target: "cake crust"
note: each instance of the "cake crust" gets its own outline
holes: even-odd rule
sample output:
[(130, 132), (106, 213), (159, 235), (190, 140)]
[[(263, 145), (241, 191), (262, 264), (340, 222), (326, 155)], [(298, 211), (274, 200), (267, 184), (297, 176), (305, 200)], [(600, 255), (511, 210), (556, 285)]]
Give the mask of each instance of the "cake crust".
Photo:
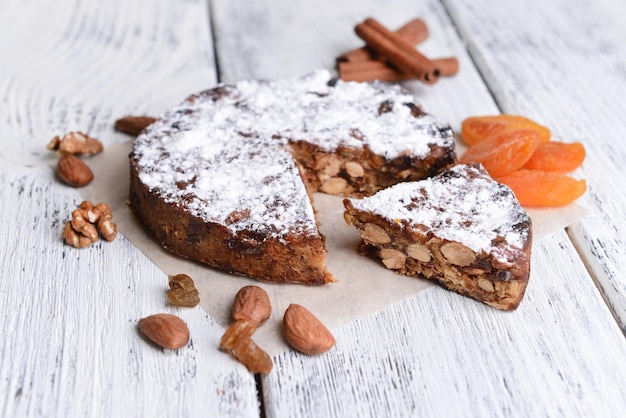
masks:
[(192, 259), (227, 272), (253, 277), (259, 280), (280, 283), (299, 283), (319, 285), (334, 281), (334, 277), (326, 270), (326, 254), (323, 237), (317, 235), (295, 234), (288, 234), (283, 238), (270, 237), (245, 231), (234, 233), (223, 225), (206, 221), (182, 211), (175, 204), (167, 202), (138, 181), (137, 172), (131, 175), (130, 202), (131, 208), (142, 221), (154, 234), (157, 240), (168, 250), (184, 258)]

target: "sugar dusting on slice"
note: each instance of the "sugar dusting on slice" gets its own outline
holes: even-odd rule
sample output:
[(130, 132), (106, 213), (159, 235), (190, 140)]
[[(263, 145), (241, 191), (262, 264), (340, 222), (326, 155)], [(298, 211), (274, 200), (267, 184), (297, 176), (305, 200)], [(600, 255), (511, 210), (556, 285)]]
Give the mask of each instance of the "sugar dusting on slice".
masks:
[(373, 213), (391, 221), (403, 221), (412, 227), (420, 226), (438, 237), (463, 244), (477, 252), (493, 253), (493, 243), (503, 240), (512, 247), (522, 249), (529, 235), (529, 217), (509, 188), (496, 182), (480, 166), (458, 165), (448, 171), (434, 177), (416, 182), (402, 183), (381, 191), (372, 196), (361, 199), (350, 199), (355, 209)]
[(455, 147), (450, 126), (427, 114), (411, 116), (413, 97), (397, 86), (379, 83), (332, 82), (328, 71), (318, 71), (303, 77), (277, 81), (248, 81), (222, 86), (191, 97), (166, 113), (137, 138), (132, 156), (139, 171), (139, 178), (150, 190), (159, 194), (165, 201), (185, 207), (189, 212), (205, 221), (223, 224), (233, 231), (249, 230), (276, 236), (297, 232), (315, 234), (317, 229), (312, 209), (304, 186), (288, 149), (288, 140), (305, 140), (329, 151), (345, 146), (361, 149), (365, 147), (390, 159), (403, 155), (426, 156), (432, 143), (446, 149)]

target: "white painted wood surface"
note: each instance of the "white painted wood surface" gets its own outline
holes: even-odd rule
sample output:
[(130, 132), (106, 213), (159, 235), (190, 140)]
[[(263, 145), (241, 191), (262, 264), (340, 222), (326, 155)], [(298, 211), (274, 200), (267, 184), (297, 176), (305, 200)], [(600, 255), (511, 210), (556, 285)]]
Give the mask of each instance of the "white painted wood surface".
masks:
[[(588, 182), (588, 192), (581, 201), (590, 208), (590, 215), (569, 229), (569, 233), (623, 329), (626, 333), (626, 212), (624, 205), (626, 198), (623, 176), (623, 168), (626, 161), (626, 125), (621, 115), (626, 114), (626, 50), (587, 7), (584, 1), (568, 2), (568, 7), (559, 7), (558, 2), (529, 1), (501, 10), (497, 1), (484, 2), (494, 13), (486, 14), (473, 3), (454, 0), (445, 1), (480, 70), (485, 76), (502, 112), (522, 114), (539, 121), (552, 128), (553, 136), (567, 142), (583, 142), (589, 151), (585, 162), (578, 174)], [(491, 31), (476, 31), (477, 27), (490, 27)], [(552, 17), (540, 21), (538, 15)], [(519, 25), (514, 22), (532, 22), (526, 25)]]
[[(128, 113), (158, 114), (190, 92), (214, 83), (216, 78), (208, 25), (208, 6), (202, 1), (181, 2), (164, 0), (147, 3), (120, 1), (94, 2), (67, 1), (41, 2), (3, 1), (0, 5), (0, 111), (2, 214), (0, 251), (2, 272), (0, 288), (0, 417), (42, 416), (61, 417), (256, 416), (259, 410), (256, 384), (253, 376), (217, 349), (223, 329), (200, 309), (173, 309), (166, 304), (167, 276), (121, 235), (113, 243), (101, 242), (79, 252), (63, 244), (59, 236), (65, 222), (81, 200), (77, 191), (59, 184), (48, 164), (55, 159), (45, 146), (52, 136), (72, 130), (83, 130), (102, 140), (106, 146), (129, 138), (113, 132), (113, 120)], [(175, 312), (187, 321), (193, 336), (189, 347), (173, 352), (162, 350), (142, 339), (135, 326), (139, 318), (158, 312)]]
[[(624, 48), (593, 6), (583, 1), (514, 2), (443, 0), (413, 1), (214, 1), (92, 2), (76, 0), (32, 3), (4, 0), (0, 7), (0, 179), (3, 188), (0, 257), (3, 279), (0, 285), (0, 416), (258, 416), (256, 380), (216, 347), (223, 330), (199, 309), (173, 310), (164, 303), (165, 276), (123, 237), (79, 251), (62, 245), (59, 233), (73, 206), (81, 201), (77, 192), (58, 183), (48, 165), (53, 159), (44, 146), (53, 135), (76, 129), (86, 130), (109, 145), (128, 139), (112, 131), (112, 121), (124, 114), (157, 114), (187, 94), (214, 84), (216, 79), (279, 78), (333, 66), (334, 56), (361, 44), (351, 30), (355, 23), (370, 15), (393, 28), (418, 15), (427, 21), (431, 35), (421, 48), (430, 56), (458, 56), (462, 72), (431, 87), (406, 83), (428, 110), (458, 127), (465, 116), (503, 111), (524, 114), (548, 125), (562, 140), (583, 140), (589, 155), (578, 175), (588, 179), (590, 190), (584, 201), (592, 213), (580, 223), (536, 244), (531, 280), (524, 303), (514, 313), (501, 312), (436, 287), (334, 331), (338, 344), (327, 356), (309, 357), (288, 352), (276, 357), (273, 373), (261, 379), (264, 414), (273, 416), (626, 416), (626, 342), (624, 338), (626, 281), (624, 195), (621, 170), (626, 152), (624, 114), (626, 86)], [(141, 338), (134, 327), (138, 318), (159, 311), (175, 311), (189, 322), (194, 344), (173, 353), (159, 350)], [(215, 38), (217, 74), (213, 54), (212, 33)]]

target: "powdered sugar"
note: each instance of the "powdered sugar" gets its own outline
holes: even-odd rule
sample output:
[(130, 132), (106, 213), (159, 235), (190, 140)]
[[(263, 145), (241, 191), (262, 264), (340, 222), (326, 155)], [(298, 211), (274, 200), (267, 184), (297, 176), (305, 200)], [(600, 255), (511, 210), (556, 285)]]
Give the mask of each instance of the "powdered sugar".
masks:
[[(288, 150), (261, 138), (246, 138), (245, 147), (233, 147), (232, 144), (241, 141), (241, 135), (229, 130), (217, 132), (207, 129), (207, 123), (200, 123), (194, 130), (182, 132), (167, 139), (169, 156), (150, 169), (144, 167), (139, 177), (149, 187), (158, 191), (166, 202), (183, 205), (191, 214), (207, 221), (226, 225), (235, 232), (244, 229), (256, 231), (271, 235), (279, 235), (287, 233), (316, 233), (313, 211), (298, 171)], [(160, 147), (146, 147), (141, 156), (142, 161), (157, 159), (161, 156), (164, 148)]]
[(184, 206), (192, 214), (206, 221), (224, 224), (233, 231), (252, 230), (275, 236), (297, 232), (316, 233), (317, 227), (305, 188), (288, 148), (288, 140), (304, 140), (331, 152), (343, 145), (355, 148), (367, 147), (389, 159), (402, 155), (425, 156), (433, 143), (445, 148), (454, 147), (450, 127), (427, 114), (412, 115), (414, 98), (397, 86), (379, 83), (329, 82), (332, 76), (326, 71), (318, 71), (304, 77), (270, 82), (256, 81), (240, 82), (232, 86), (222, 86), (193, 96), (169, 111), (137, 138), (132, 157), (139, 171), (139, 178), (145, 185), (168, 202)]
[[(337, 81), (333, 86), (329, 86), (330, 74), (326, 71), (317, 71), (305, 77), (271, 82), (246, 81), (236, 84), (240, 100), (246, 104), (245, 117), (234, 122), (241, 131), (255, 131), (261, 134), (276, 134), (296, 140), (303, 140), (317, 145), (330, 152), (341, 146), (361, 148), (367, 145), (372, 151), (391, 159), (404, 153), (420, 157), (425, 156), (430, 150), (429, 144), (437, 144), (447, 148), (453, 145), (452, 132), (448, 126), (430, 115), (425, 114), (420, 117), (411, 117), (411, 108), (405, 104), (414, 102), (414, 98), (398, 86), (380, 83), (362, 83)], [(388, 111), (382, 114), (379, 110), (382, 103), (387, 103)]]
[(529, 236), (530, 219), (508, 187), (497, 183), (480, 166), (458, 165), (448, 171), (437, 176), (417, 182), (402, 183), (381, 191), (374, 195), (363, 199), (351, 199), (353, 206), (358, 210), (370, 212), (401, 225), (405, 222), (412, 227), (423, 226), (428, 232), (443, 239), (460, 243), (477, 252), (491, 253), (493, 249), (493, 242), (504, 240), (510, 246), (521, 249)]

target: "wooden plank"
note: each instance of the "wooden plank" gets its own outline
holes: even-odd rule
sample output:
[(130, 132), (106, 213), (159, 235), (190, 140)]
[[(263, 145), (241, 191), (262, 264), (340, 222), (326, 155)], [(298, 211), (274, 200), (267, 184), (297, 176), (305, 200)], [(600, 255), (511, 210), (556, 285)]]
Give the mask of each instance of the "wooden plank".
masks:
[(128, 141), (128, 136), (114, 133), (110, 128), (116, 118), (129, 114), (143, 114), (158, 115), (191, 93), (214, 85), (216, 79), (206, 3), (200, 0), (181, 2), (170, 0), (152, 1), (149, 7), (140, 2), (110, 1), (84, 4), (79, 0), (65, 0), (46, 4), (4, 1), (0, 13), (0, 26), (7, 35), (0, 38), (0, 53), (4, 59), (0, 71), (0, 95), (7, 111), (3, 113), (5, 136), (0, 144), (2, 156), (23, 164), (35, 165), (42, 156), (42, 147), (52, 136), (79, 129), (100, 135), (104, 144)]
[[(626, 352), (624, 341), (610, 313), (599, 298), (590, 301), (587, 295), (594, 292), (593, 283), (589, 281), (584, 267), (576, 256), (566, 235), (561, 232), (555, 239), (542, 242), (537, 246), (533, 260), (535, 267), (525, 301), (514, 313), (499, 312), (438, 288), (420, 293), (405, 303), (401, 303), (336, 331), (337, 346), (325, 356), (312, 357), (284, 354), (275, 360), (275, 371), (263, 381), (268, 416), (310, 416), (315, 415), (352, 416), (620, 416), (625, 409), (626, 391), (622, 384), (626, 376), (621, 360)], [(554, 272), (543, 267), (550, 264), (555, 266)]]
[[(625, 341), (568, 237), (562, 232), (535, 245), (531, 285), (521, 307), (514, 313), (500, 312), (435, 287), (403, 302), (336, 330), (337, 345), (330, 354), (311, 358), (291, 352), (277, 357), (274, 371), (262, 381), (267, 416), (320, 415), (458, 416), (561, 415), (612, 415), (626, 408), (623, 386), (626, 370), (619, 360), (626, 352)], [(301, 74), (316, 68), (332, 68), (334, 56), (362, 44), (352, 33), (352, 26), (371, 14), (390, 27), (397, 27), (412, 17), (424, 17), (432, 33), (422, 49), (429, 56), (457, 55), (462, 63), (460, 74), (430, 87), (415, 83), (405, 83), (427, 110), (450, 122), (458, 132), (461, 120), (469, 115), (499, 113), (498, 107), (475, 68), (445, 9), (435, 1), (419, 3), (397, 0), (380, 5), (376, 2), (281, 2), (259, 1), (233, 4), (225, 0), (213, 2), (216, 43), (222, 79), (230, 81), (248, 78), (276, 78)], [(504, 7), (501, 3), (487, 7), (475, 2), (470, 5), (482, 13)], [(502, 96), (518, 98), (526, 94), (504, 86)], [(541, 15), (537, 27), (548, 26), (554, 15)], [(514, 32), (517, 26), (509, 21), (508, 31)], [(529, 68), (520, 66), (520, 74)]]
[[(0, 394), (0, 416), (258, 416), (257, 383), (245, 368), (217, 349), (223, 329), (200, 309), (177, 309), (166, 304), (167, 276), (121, 235), (112, 243), (100, 241), (87, 249), (77, 250), (63, 244), (60, 238), (63, 225), (81, 199), (78, 192), (58, 183), (50, 166), (57, 158), (44, 147), (52, 136), (80, 129), (102, 140), (106, 147), (129, 138), (113, 131), (113, 120), (126, 114), (158, 114), (191, 92), (213, 85), (215, 80), (206, 2), (161, 0), (149, 3), (116, 1), (98, 2), (62, 0), (45, 4), (4, 0), (0, 6), (0, 56), (4, 57), (0, 72), (0, 184), (4, 185), (0, 207), (0, 262), (4, 279), (0, 285)], [(139, 318), (158, 312), (174, 312), (189, 324), (192, 338), (188, 347), (175, 351), (161, 350), (145, 340), (135, 327)]]
[[(624, 251), (626, 247), (626, 190), (623, 186), (623, 166), (626, 159), (626, 126), (619, 115), (626, 113), (626, 51), (607, 22), (599, 19), (587, 2), (547, 2), (535, 1), (515, 4), (505, 8), (495, 1), (487, 2), (479, 7), (474, 3), (452, 0), (446, 0), (449, 9), (479, 69), (483, 75), (503, 112), (523, 114), (550, 127), (555, 138), (569, 142), (581, 142), (587, 147), (587, 157), (583, 167), (574, 174), (587, 180), (588, 192), (580, 201), (590, 209), (590, 215), (569, 229), (569, 233), (622, 328), (626, 333), (626, 258)], [(493, 12), (483, 13), (485, 7)]]
[[(60, 234), (65, 222), (80, 200), (75, 191), (62, 187), (50, 176), (44, 177), (20, 166), (8, 165), (0, 173), (0, 178), (5, 186), (0, 210), (3, 214), (1, 251), (4, 277), (0, 294), (3, 319), (0, 326), (3, 337), (0, 347), (0, 410), (4, 416), (181, 416), (257, 414), (256, 384), (247, 371), (216, 349), (223, 330), (201, 309), (172, 308), (166, 304), (167, 277), (121, 235), (112, 243), (99, 241), (87, 249), (78, 250), (62, 244)], [(137, 319), (157, 312), (169, 312), (178, 315), (188, 323), (192, 337), (188, 347), (175, 351), (163, 350), (146, 341), (137, 330)]]

